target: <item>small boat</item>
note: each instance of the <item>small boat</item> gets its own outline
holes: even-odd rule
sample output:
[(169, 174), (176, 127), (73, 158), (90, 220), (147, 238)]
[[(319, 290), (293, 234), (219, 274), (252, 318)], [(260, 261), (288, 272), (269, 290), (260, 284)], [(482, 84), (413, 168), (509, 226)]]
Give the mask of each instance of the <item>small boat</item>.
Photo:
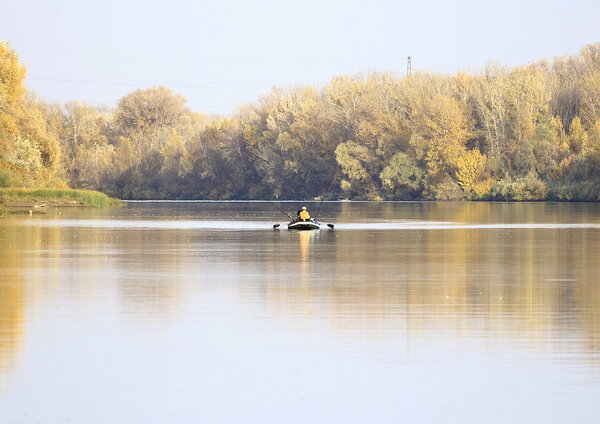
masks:
[(293, 220), (287, 224), (288, 229), (291, 230), (316, 230), (320, 229), (320, 225), (322, 224), (312, 219), (308, 219), (310, 220)]
[[(315, 220), (311, 219), (306, 221), (298, 220), (294, 220), (290, 221), (287, 225), (289, 230), (316, 230), (320, 229), (323, 224)], [(328, 222), (327, 227), (332, 230), (334, 229), (335, 225)], [(278, 229), (280, 226), (280, 224), (274, 224), (272, 229)]]

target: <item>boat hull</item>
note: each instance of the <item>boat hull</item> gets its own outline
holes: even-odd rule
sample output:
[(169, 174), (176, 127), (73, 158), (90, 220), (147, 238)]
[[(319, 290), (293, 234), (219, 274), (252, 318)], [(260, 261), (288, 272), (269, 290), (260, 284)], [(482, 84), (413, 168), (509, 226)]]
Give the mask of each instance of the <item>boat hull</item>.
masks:
[(304, 231), (309, 230), (316, 230), (320, 229), (320, 226), (318, 222), (314, 221), (293, 221), (287, 224), (287, 228), (290, 230), (300, 230)]

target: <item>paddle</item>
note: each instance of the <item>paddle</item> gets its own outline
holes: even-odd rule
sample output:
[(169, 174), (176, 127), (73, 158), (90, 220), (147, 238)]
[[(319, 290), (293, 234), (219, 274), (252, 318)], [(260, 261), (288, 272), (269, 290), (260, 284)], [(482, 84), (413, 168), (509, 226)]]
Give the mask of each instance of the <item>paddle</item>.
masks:
[[(268, 202), (283, 214), (287, 216), (291, 221), (294, 221), (294, 219), (291, 214), (292, 213), (287, 213), (285, 212), (280, 208), (272, 202)], [(312, 219), (312, 221), (317, 222), (316, 219), (320, 211), (322, 203), (323, 203), (324, 197), (323, 197), (315, 218)], [(277, 229), (279, 228), (281, 224), (273, 224), (272, 227), (273, 229)], [(334, 229), (334, 224), (328, 224), (330, 223), (326, 224), (330, 229)]]

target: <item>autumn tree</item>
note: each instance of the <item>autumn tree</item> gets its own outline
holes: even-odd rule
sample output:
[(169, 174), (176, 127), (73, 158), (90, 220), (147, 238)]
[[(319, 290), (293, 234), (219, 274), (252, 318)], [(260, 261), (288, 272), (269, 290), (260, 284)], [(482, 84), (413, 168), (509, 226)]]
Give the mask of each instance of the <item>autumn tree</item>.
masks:
[(399, 152), (392, 157), (381, 173), (380, 177), (383, 187), (386, 192), (392, 199), (401, 200), (409, 200), (420, 197), (419, 196), (423, 186), (423, 171), (418, 165), (415, 159), (403, 152)]
[(322, 87), (276, 88), (252, 104), (238, 108), (230, 117), (210, 117), (189, 111), (184, 98), (164, 87), (136, 90), (124, 96), (113, 110), (99, 109), (78, 101), (60, 105), (45, 104), (26, 92), (22, 82), (26, 70), (6, 43), (0, 43), (0, 185), (60, 185), (65, 178), (72, 187), (95, 188), (123, 198), (318, 198), (324, 195), (361, 199), (432, 199), (445, 200), (474, 199), (523, 200), (555, 199), (566, 200), (595, 200), (600, 198), (600, 102), (600, 44), (585, 46), (579, 54), (512, 68), (489, 64), (480, 72), (449, 75), (417, 72), (404, 76), (375, 72), (334, 78)]
[(548, 87), (542, 70), (535, 66), (529, 66), (516, 68), (507, 74), (505, 98), (507, 107), (506, 111), (508, 115), (508, 126), (510, 130), (510, 135), (514, 140), (519, 141), (530, 139), (534, 135), (536, 127), (541, 124), (550, 120), (549, 109), (549, 105), (550, 97)]
[(0, 42), (0, 185), (16, 184), (19, 177), (26, 174), (33, 164), (41, 166), (40, 152), (31, 143), (20, 136), (15, 118), (17, 106), (26, 90), (22, 83), (25, 75), (25, 67), (19, 63), (17, 56), (5, 42)]
[(485, 140), (484, 147), (486, 153), (493, 157), (498, 157), (507, 149), (509, 137), (508, 124), (508, 114), (506, 100), (504, 95), (506, 82), (506, 70), (502, 67), (494, 65), (488, 64), (485, 69), (483, 75), (475, 77), (474, 86), (474, 117), (477, 124), (477, 128), (482, 134)]
[(370, 200), (380, 200), (380, 195), (376, 180), (372, 177), (377, 174), (373, 169), (376, 164), (376, 159), (369, 149), (360, 145), (353, 141), (348, 141), (338, 145), (335, 151), (337, 162), (346, 178), (341, 180), (341, 187), (350, 197), (361, 196), (363, 195)]
[(457, 165), (456, 178), (458, 183), (468, 197), (476, 198), (480, 198), (486, 195), (491, 187), (492, 183), (490, 179), (484, 181), (481, 177), (485, 168), (486, 157), (480, 153), (477, 149), (466, 151), (458, 160)]
[(425, 164), (426, 174), (431, 184), (436, 184), (435, 181), (443, 174), (451, 175), (456, 171), (457, 161), (465, 153), (465, 143), (469, 135), (468, 130), (463, 112), (455, 100), (447, 97), (435, 97), (422, 105), (417, 114), (419, 119), (410, 142), (415, 152), (417, 158)]
[(19, 63), (17, 56), (4, 42), (0, 42), (0, 185), (15, 184), (38, 185), (56, 183), (55, 176), (57, 172), (60, 155), (60, 149), (57, 138), (48, 129), (42, 106), (33, 96), (25, 96), (25, 88), (23, 84), (23, 79), (25, 75), (25, 67)]

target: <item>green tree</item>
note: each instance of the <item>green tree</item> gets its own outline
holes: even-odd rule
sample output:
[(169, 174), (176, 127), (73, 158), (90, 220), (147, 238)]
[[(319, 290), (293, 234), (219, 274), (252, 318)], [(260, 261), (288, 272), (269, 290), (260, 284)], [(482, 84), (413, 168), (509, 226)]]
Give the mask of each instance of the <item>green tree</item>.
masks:
[(341, 181), (341, 187), (349, 196), (358, 196), (374, 200), (381, 198), (375, 179), (373, 178), (379, 174), (374, 172), (374, 168), (376, 164), (376, 158), (369, 149), (352, 141), (339, 144), (335, 151), (336, 158), (337, 162), (346, 178)]
[(393, 199), (407, 200), (417, 198), (422, 188), (423, 180), (423, 172), (418, 166), (417, 162), (405, 153), (399, 152), (392, 157), (387, 165), (380, 174), (380, 179), (384, 188)]

